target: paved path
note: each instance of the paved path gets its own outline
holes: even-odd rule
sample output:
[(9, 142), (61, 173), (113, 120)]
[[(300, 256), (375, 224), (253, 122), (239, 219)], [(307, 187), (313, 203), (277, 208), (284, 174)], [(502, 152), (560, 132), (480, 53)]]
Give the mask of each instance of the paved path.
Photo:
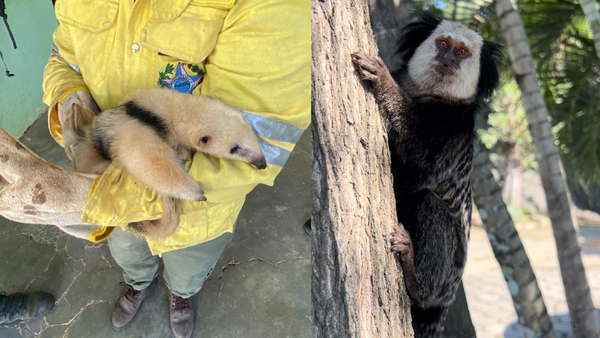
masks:
[[(520, 338), (525, 337), (516, 322), (517, 318), (510, 295), (498, 264), (495, 259), (487, 237), (483, 229), (478, 227), (473, 229), (469, 251), (469, 256), (464, 277), (465, 289), (472, 319), (477, 332), (478, 338)], [(549, 313), (553, 319), (558, 338), (571, 337), (568, 314), (568, 310), (559, 270), (554, 240), (551, 229), (521, 230), (520, 235), (533, 266)], [(581, 231), (580, 243), (584, 249), (584, 263), (596, 308), (600, 308), (600, 228), (584, 227)]]

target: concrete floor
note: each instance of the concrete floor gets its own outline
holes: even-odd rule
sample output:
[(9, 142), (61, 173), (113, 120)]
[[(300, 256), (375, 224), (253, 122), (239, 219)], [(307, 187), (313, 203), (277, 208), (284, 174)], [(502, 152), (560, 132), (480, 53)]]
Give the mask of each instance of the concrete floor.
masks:
[[(306, 131), (273, 188), (261, 185), (251, 193), (239, 218), (236, 233), (217, 266), (222, 267), (234, 261), (226, 270), (216, 269), (193, 300), (197, 313), (195, 337), (228, 338), (234, 337), (255, 338), (310, 337), (310, 265), (310, 238), (304, 231), (302, 225), (310, 216), (310, 164), (311, 160), (310, 133)], [(122, 271), (113, 260), (106, 243), (95, 244), (71, 237), (53, 227), (16, 224), (0, 217), (0, 290), (8, 293), (41, 290), (53, 293), (57, 299), (56, 306), (47, 317), (23, 322), (0, 326), (0, 338), (23, 337), (171, 337), (167, 291), (162, 279), (157, 291), (148, 297), (134, 323), (123, 332), (114, 331), (109, 322), (111, 312), (117, 298), (124, 290), (119, 284), (122, 279)], [(46, 159), (69, 169), (70, 164), (63, 151), (48, 135), (45, 115), (31, 127), (22, 140), (26, 145)]]

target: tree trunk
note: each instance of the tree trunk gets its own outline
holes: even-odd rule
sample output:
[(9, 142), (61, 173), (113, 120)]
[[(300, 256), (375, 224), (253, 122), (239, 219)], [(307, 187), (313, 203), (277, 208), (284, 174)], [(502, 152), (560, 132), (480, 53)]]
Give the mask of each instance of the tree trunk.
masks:
[(523, 197), (522, 182), (522, 169), (520, 156), (522, 151), (519, 145), (511, 142), (505, 142), (503, 147), (502, 154), (506, 159), (506, 163), (504, 183), (502, 189), (502, 197), (505, 202), (521, 210)]
[(552, 223), (562, 277), (569, 309), (573, 331), (575, 337), (595, 338), (600, 336), (600, 332), (581, 256), (581, 249), (578, 242), (578, 232), (575, 221), (571, 214), (569, 198), (560, 158), (551, 129), (546, 106), (544, 102), (533, 62), (529, 45), (521, 19), (511, 0), (495, 0), (496, 11), (504, 37), (507, 42), (510, 57), (517, 81), (522, 94), (521, 96), (534, 146), (536, 159), (539, 165), (539, 170), (545, 192), (549, 215)]
[(409, 298), (406, 294), (399, 263), (390, 250), (389, 235), (397, 225), (386, 132), (376, 104), (371, 94), (366, 92), (351, 63), (350, 53), (361, 50), (370, 54), (377, 54), (369, 19), (367, 0), (352, 2), (332, 0), (312, 2), (312, 221), (314, 225), (312, 236), (312, 332), (314, 338), (355, 337), (399, 338), (412, 336)]
[(474, 168), (471, 181), (472, 181), (474, 199), (494, 253), (508, 286), (518, 318), (519, 324), (523, 326), (528, 334), (527, 337), (556, 338), (555, 333), (538, 284), (534, 272), (514, 224), (503, 200), (500, 187), (492, 173), (493, 165), (489, 157), (489, 152), (482, 143), (477, 142), (475, 148)]
[(580, 4), (592, 31), (593, 36), (594, 46), (598, 57), (600, 60), (600, 14), (598, 8), (597, 0), (579, 0)]

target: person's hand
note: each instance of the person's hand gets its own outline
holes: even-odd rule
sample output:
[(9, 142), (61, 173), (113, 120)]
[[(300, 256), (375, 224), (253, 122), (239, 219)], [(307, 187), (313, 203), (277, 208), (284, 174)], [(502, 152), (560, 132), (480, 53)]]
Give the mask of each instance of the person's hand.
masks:
[(71, 161), (75, 166), (80, 157), (78, 151), (84, 151), (87, 149), (78, 149), (78, 145), (85, 136), (87, 131), (91, 128), (91, 124), (98, 111), (97, 105), (90, 94), (84, 91), (77, 91), (70, 94), (59, 103), (58, 110), (59, 119), (62, 129), (62, 133), (64, 141), (64, 150)]

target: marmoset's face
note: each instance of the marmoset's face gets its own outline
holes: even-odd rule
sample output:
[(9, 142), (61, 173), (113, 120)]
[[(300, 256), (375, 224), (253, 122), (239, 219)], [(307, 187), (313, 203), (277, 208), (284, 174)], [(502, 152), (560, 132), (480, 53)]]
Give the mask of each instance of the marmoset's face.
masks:
[(419, 46), (409, 62), (408, 68), (409, 74), (422, 92), (454, 99), (468, 99), (473, 97), (476, 93), (480, 70), (480, 52), (483, 45), (483, 39), (475, 32), (456, 22), (442, 21), (430, 37)]
[(437, 54), (435, 58), (434, 68), (442, 78), (455, 76), (460, 69), (461, 63), (472, 56), (472, 54), (468, 46), (463, 41), (455, 40), (450, 36), (446, 36), (442, 35), (435, 40), (437, 50)]

